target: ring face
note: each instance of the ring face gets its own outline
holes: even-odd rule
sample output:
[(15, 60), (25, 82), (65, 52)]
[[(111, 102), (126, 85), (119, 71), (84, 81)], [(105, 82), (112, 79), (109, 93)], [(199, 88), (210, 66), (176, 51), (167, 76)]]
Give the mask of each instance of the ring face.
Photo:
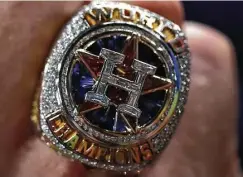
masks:
[(166, 19), (150, 11), (134, 6), (122, 3), (92, 3), (79, 11), (66, 26), (56, 43), (48, 59), (44, 72), (39, 99), (38, 125), (46, 142), (57, 151), (66, 156), (76, 159), (85, 164), (94, 167), (123, 172), (132, 171), (138, 171), (151, 162), (164, 148), (171, 138), (185, 105), (189, 88), (190, 75), (188, 46), (184, 35), (178, 26)]

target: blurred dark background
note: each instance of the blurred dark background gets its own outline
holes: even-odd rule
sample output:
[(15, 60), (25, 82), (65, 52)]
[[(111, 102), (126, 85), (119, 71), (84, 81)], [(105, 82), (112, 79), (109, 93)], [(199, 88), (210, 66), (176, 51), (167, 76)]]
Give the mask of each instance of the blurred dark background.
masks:
[(243, 87), (243, 60), (242, 62), (243, 54), (243, 2), (230, 1), (226, 2), (218, 2), (220, 1), (214, 2), (191, 2), (187, 1), (182, 3), (184, 3), (186, 19), (201, 22), (209, 25), (219, 30), (227, 35), (232, 41), (235, 47), (237, 55), (238, 69), (239, 73), (240, 93), (240, 102), (239, 127), (239, 155), (241, 159), (241, 167), (243, 167), (243, 91), (242, 93)]

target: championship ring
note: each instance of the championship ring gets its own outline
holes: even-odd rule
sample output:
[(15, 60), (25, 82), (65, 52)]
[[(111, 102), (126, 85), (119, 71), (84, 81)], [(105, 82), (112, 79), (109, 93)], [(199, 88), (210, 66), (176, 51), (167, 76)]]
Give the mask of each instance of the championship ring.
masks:
[(41, 84), (36, 95), (34, 103), (32, 119), (40, 132), (42, 138), (49, 146), (63, 155), (93, 168), (98, 168), (120, 172), (140, 171), (160, 154), (169, 142), (181, 116), (186, 102), (189, 89), (190, 75), (190, 55), (186, 38), (178, 25), (159, 15), (142, 8), (124, 3), (106, 2), (96, 2), (82, 8), (66, 25), (54, 45), (48, 58), (43, 72)]

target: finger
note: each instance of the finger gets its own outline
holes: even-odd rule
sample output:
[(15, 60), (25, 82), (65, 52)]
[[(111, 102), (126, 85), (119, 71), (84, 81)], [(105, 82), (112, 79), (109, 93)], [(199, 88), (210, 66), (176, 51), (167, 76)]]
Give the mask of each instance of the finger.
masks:
[[(24, 140), (29, 136), (30, 132), (29, 120), (31, 107), (36, 86), (42, 70), (44, 61), (49, 52), (53, 41), (64, 24), (76, 10), (80, 7), (81, 3), (77, 2), (76, 3), (64, 2), (59, 3), (41, 2), (35, 2), (31, 3), (23, 2), (2, 2), (0, 5), (1, 8), (0, 15), (1, 22), (0, 27), (0, 50), (1, 56), (0, 63), (0, 83), (1, 87), (0, 98), (0, 115), (1, 119), (0, 124), (0, 140), (1, 144), (0, 151), (0, 168), (1, 176), (7, 176), (4, 175), (11, 166), (12, 158), (16, 156), (17, 150)], [(62, 161), (59, 163), (67, 163)]]
[(128, 2), (128, 3), (142, 7), (150, 10), (151, 11), (163, 16), (170, 20), (179, 25), (182, 25), (184, 17), (184, 10), (181, 2), (177, 1), (130, 1), (132, 2)]
[(185, 30), (189, 40), (189, 44), (192, 54), (192, 59), (191, 86), (187, 106), (176, 133), (171, 142), (156, 163), (141, 176), (149, 176), (158, 177), (162, 176), (179, 177), (209, 176), (218, 177), (222, 177), (235, 176), (237, 160), (236, 155), (236, 132), (237, 94), (235, 58), (230, 41), (221, 33), (211, 28), (201, 24), (191, 23), (185, 23)]

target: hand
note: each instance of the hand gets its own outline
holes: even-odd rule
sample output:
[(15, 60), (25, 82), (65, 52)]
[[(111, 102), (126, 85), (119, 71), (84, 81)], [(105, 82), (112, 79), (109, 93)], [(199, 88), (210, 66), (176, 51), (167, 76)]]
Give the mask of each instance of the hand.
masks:
[[(191, 87), (185, 113), (175, 134), (163, 154), (151, 165), (141, 173), (141, 177), (231, 177), (236, 176), (238, 168), (237, 147), (237, 129), (236, 125), (237, 111), (237, 91), (235, 57), (231, 42), (221, 33), (202, 24), (183, 21), (183, 6), (178, 2), (139, 2), (129, 2), (146, 8), (170, 19), (183, 27), (188, 37), (192, 55), (192, 62)], [(31, 107), (36, 87), (39, 81), (45, 60), (58, 33), (65, 23), (83, 3), (79, 2), (60, 2), (56, 3), (46, 2), (1, 2), (0, 7), (0, 16), (1, 20), (0, 27), (0, 83), (1, 87), (0, 98), (0, 176), (5, 177), (87, 177), (117, 176), (119, 175), (98, 170), (87, 171), (80, 163), (71, 161), (59, 155), (49, 148), (34, 135), (30, 121)]]

